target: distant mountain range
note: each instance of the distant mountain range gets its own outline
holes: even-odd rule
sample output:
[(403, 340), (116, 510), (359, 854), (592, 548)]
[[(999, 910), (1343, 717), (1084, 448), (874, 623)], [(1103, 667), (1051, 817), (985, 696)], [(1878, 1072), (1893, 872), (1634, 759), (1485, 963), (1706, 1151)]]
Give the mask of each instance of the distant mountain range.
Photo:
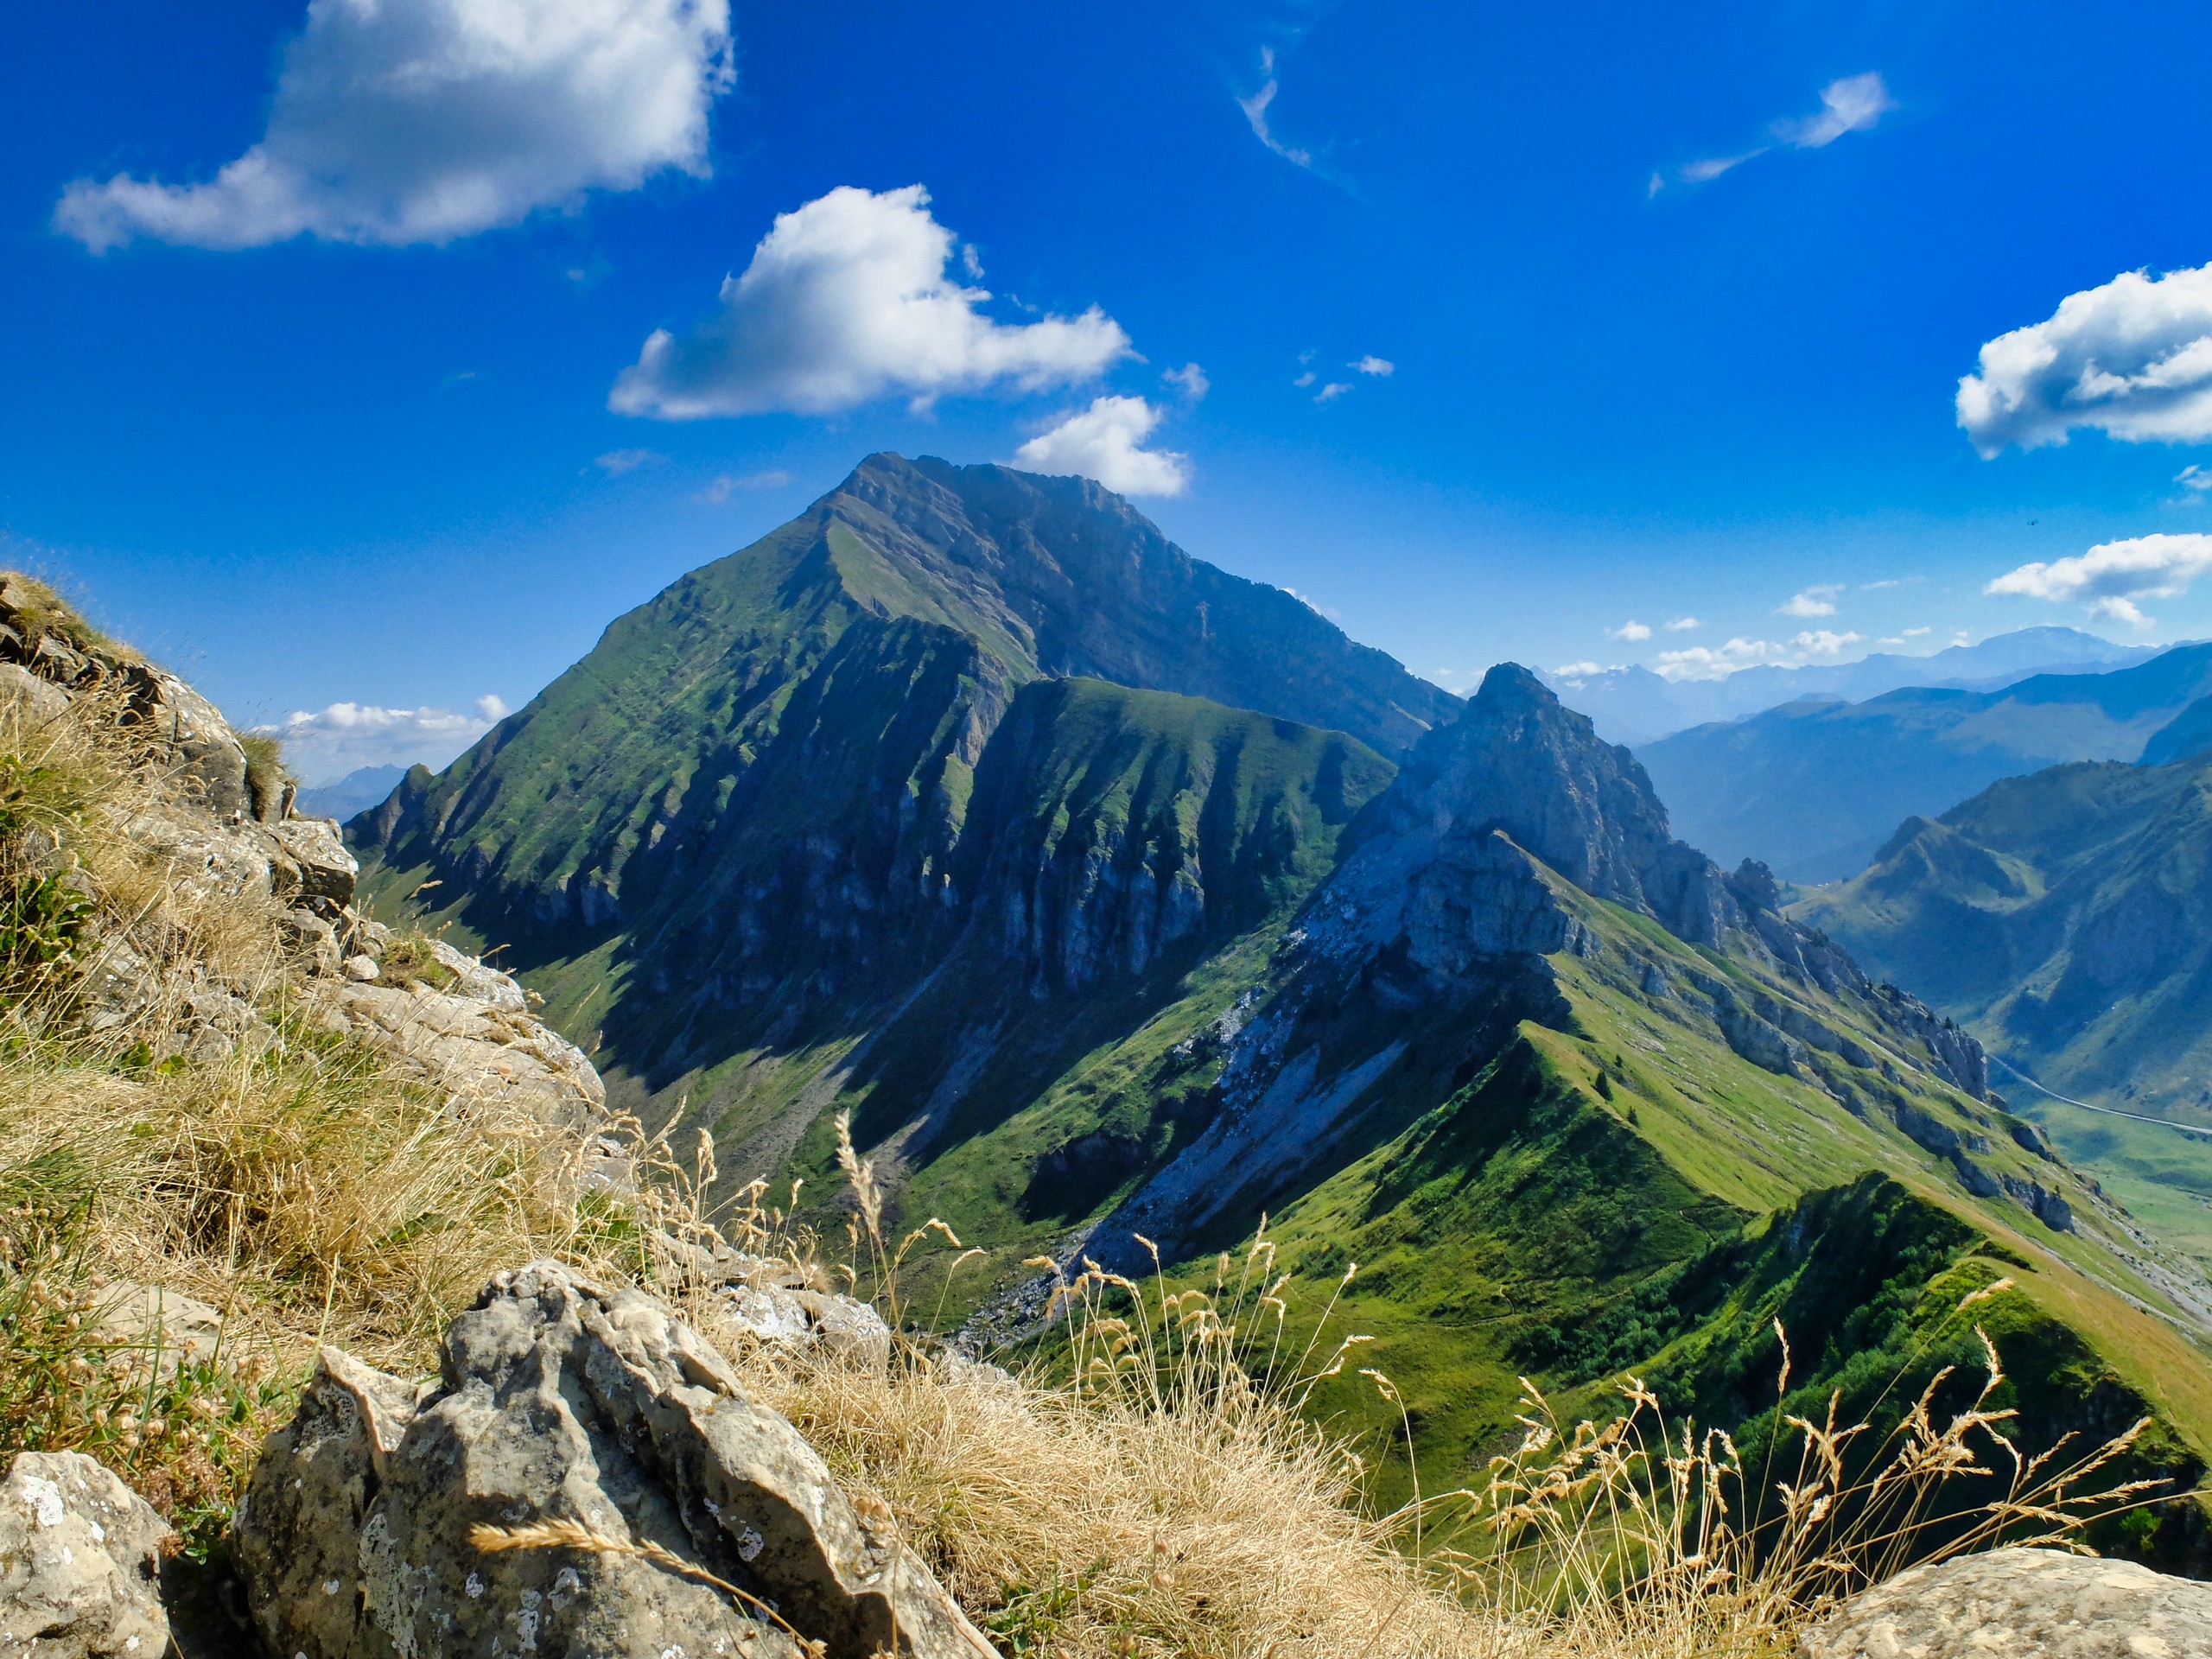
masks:
[(1973, 645), (1952, 646), (1923, 657), (1878, 652), (1850, 663), (1789, 667), (1763, 664), (1711, 680), (1671, 680), (1638, 664), (1582, 675), (1555, 673), (1543, 677), (1567, 705), (1592, 716), (1599, 733), (1609, 741), (1639, 747), (1693, 726), (1733, 720), (1811, 696), (1858, 702), (1904, 687), (1948, 687), (1988, 691), (2035, 674), (2105, 672), (2150, 659), (2166, 647), (2125, 647), (2071, 628), (2047, 626), (1998, 635)]
[(330, 783), (300, 789), (295, 808), (302, 815), (347, 819), (385, 799), (404, 778), (406, 768), (388, 765), (359, 768)]
[(1792, 881), (1822, 882), (1854, 875), (1908, 817), (1936, 815), (2001, 779), (2067, 760), (2136, 760), (2157, 734), (2212, 688), (2212, 644), (2175, 647), (2135, 666), (2114, 671), (2035, 675), (1991, 690), (1909, 688), (1859, 702), (1804, 700), (1730, 723), (1700, 727), (1642, 747), (1637, 751), (1685, 838), (1722, 861), (1756, 856)]
[[(2150, 1243), (2036, 1131), (1992, 1101), (1980, 1046), (1906, 992), (1877, 985), (1836, 945), (1786, 918), (1765, 869), (1724, 869), (1674, 837), (1644, 770), (1521, 668), (1497, 666), (1464, 703), (1351, 640), (1296, 600), (1196, 561), (1096, 484), (880, 454), (788, 526), (671, 586), (441, 776), (419, 769), (348, 829), (382, 908), (503, 942), (552, 1020), (597, 1053), (613, 1100), (678, 1133), (709, 1132), (728, 1187), (758, 1175), (806, 1178), (807, 1222), (839, 1228), (832, 1117), (844, 1110), (908, 1224), (935, 1215), (981, 1249), (945, 1302), (980, 1332), (1027, 1329), (1048, 1285), (1023, 1262), (1039, 1253), (1149, 1270), (1148, 1239), (1175, 1273), (1267, 1236), (1300, 1308), (1332, 1296), (1404, 1395), (1426, 1465), (1452, 1471), (1512, 1429), (1521, 1375), (1569, 1389), (1631, 1368), (1755, 1456), (1774, 1420), (1777, 1319), (1797, 1354), (1789, 1410), (1868, 1409), (1893, 1374), (1910, 1399), (1941, 1364), (1979, 1363), (1958, 1298), (2004, 1275), (2019, 1287), (1984, 1310), (2010, 1357), (2024, 1443), (2141, 1408), (2160, 1417), (2159, 1464), (2194, 1481), (2212, 1444), (2185, 1329), (2212, 1334), (2212, 1287)], [(1396, 1412), (1350, 1374), (1322, 1383), (1316, 1404), (1341, 1426), (1397, 1429)], [(2153, 1547), (2193, 1549), (2184, 1516)]]

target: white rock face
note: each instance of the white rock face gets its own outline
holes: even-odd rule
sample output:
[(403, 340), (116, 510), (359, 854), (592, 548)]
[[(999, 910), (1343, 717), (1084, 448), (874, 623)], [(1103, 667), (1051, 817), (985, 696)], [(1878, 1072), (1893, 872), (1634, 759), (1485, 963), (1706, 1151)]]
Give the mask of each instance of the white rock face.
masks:
[[(391, 1655), (531, 1654), (549, 1659), (664, 1659), (677, 1649), (695, 1659), (797, 1659), (798, 1637), (823, 1643), (827, 1659), (992, 1659), (992, 1650), (883, 1518), (865, 1518), (839, 1491), (823, 1461), (785, 1420), (747, 1399), (727, 1363), (653, 1297), (601, 1287), (560, 1264), (543, 1262), (498, 1277), (446, 1333), (440, 1381), (418, 1389), (328, 1349), (296, 1420), (266, 1444), (236, 1528), (252, 1618), (271, 1653), (316, 1659), (391, 1659)], [(606, 1549), (548, 1548), (486, 1552), (470, 1541), (474, 1527), (520, 1528), (539, 1522), (578, 1522), (618, 1543), (665, 1551), (659, 1562)], [(700, 1580), (702, 1571), (758, 1598), (748, 1601)]]
[(1833, 1617), (1800, 1639), (1796, 1659), (2212, 1659), (2212, 1585), (2164, 1576), (2138, 1565), (2040, 1549), (2008, 1548), (1914, 1569), (1850, 1599)]
[(582, 1124), (599, 1113), (605, 1103), (604, 1084), (582, 1052), (540, 1022), (512, 1008), (466, 995), (346, 981), (319, 982), (319, 999), (325, 1024), (336, 1033), (362, 1036), (429, 1083), (472, 1100), (518, 1103), (547, 1122)]
[(82, 1454), (22, 1452), (0, 1486), (0, 1655), (35, 1655), (37, 1659), (161, 1659), (170, 1643), (168, 1624), (157, 1594), (162, 1545), (171, 1530), (161, 1516), (107, 1469)]

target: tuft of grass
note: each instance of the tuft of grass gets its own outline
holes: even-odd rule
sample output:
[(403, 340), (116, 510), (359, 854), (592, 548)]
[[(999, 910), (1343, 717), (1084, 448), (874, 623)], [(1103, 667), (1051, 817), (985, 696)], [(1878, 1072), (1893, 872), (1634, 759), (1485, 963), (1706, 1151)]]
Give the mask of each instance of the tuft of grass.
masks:
[(435, 991), (443, 991), (455, 982), (458, 976), (434, 956), (429, 948), (429, 939), (418, 932), (398, 933), (387, 942), (379, 962), (380, 982), (398, 988), (410, 988), (419, 984)]
[(283, 758), (279, 738), (269, 733), (246, 733), (238, 738), (246, 760), (246, 787), (255, 817), (266, 820), (276, 816), (284, 785), (296, 780)]

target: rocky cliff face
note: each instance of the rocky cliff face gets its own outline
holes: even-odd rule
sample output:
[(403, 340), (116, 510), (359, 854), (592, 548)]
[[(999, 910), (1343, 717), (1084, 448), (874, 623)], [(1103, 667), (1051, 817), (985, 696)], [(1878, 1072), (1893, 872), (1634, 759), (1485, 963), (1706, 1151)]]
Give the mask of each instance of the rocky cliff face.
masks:
[(1226, 938), (1251, 929), (1332, 867), (1338, 833), (1390, 777), (1389, 765), (1354, 739), (1192, 699), (1127, 690), (1091, 680), (1058, 680), (1025, 687), (991, 746), (976, 780), (963, 856), (947, 886), (948, 904), (967, 906), (1039, 990), (1081, 990), (1116, 974), (1141, 975), (1173, 946)]
[(1678, 937), (1695, 944), (1717, 944), (1725, 930), (1743, 925), (1744, 909), (1710, 860), (1669, 836), (1667, 813), (1630, 753), (1598, 740), (1589, 719), (1567, 709), (1529, 671), (1510, 663), (1491, 669), (1461, 717), (1424, 738), (1393, 787), (1362, 823), (1360, 849), (1332, 888), (1336, 896), (1363, 895), (1379, 929), (1402, 924), (1423, 940), (1463, 937), (1465, 927), (1439, 925), (1438, 912), (1478, 917), (1484, 906), (1463, 902), (1462, 889), (1493, 881), (1502, 855), (1491, 844), (1499, 835), (1585, 892), (1653, 916)]
[[(1222, 1109), (1205, 1135), (1155, 1178), (1106, 1229), (1185, 1242), (1241, 1205), (1256, 1213), (1350, 1144), (1376, 1091), (1420, 1045), (1424, 1023), (1488, 1033), (1497, 1046), (1520, 1020), (1571, 1027), (1574, 1019), (1556, 958), (1603, 958), (1646, 995), (1693, 1006), (1736, 1055), (1766, 1071), (1808, 1082), (1857, 1116), (1897, 1126), (1916, 1109), (1869, 1080), (1923, 1071), (1979, 1101), (1987, 1091), (1986, 1062), (1977, 1041), (1894, 987), (1875, 987), (1842, 950), (1778, 913), (1779, 888), (1764, 867), (1747, 863), (1732, 876), (1668, 834), (1666, 812), (1628, 751), (1608, 745), (1526, 670), (1509, 664), (1493, 669), (1456, 721), (1433, 731), (1352, 828), (1350, 855), (1308, 901), (1259, 1010), (1236, 1031), (1222, 1062)], [(1741, 964), (1749, 973), (1652, 950), (1607, 926), (1592, 899), (1649, 917), (1679, 941)]]

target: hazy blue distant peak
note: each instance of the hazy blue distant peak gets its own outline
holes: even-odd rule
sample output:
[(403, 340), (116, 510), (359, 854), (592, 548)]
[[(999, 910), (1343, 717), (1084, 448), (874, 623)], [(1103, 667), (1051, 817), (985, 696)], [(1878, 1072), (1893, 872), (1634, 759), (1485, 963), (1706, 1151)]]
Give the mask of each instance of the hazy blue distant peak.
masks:
[(1712, 680), (1671, 680), (1640, 664), (1611, 668), (1592, 675), (1556, 672), (1543, 677), (1567, 704), (1590, 715), (1607, 741), (1637, 746), (1696, 725), (1740, 718), (1814, 696), (1857, 702), (1909, 686), (1996, 689), (2036, 673), (2104, 672), (2145, 661), (2171, 647), (2120, 645), (2081, 630), (2056, 626), (2033, 627), (1993, 636), (1975, 645), (1951, 646), (1923, 657), (1880, 652), (1847, 663), (1756, 666)]
[(295, 807), (302, 815), (333, 817), (343, 821), (386, 799), (405, 774), (405, 768), (392, 764), (359, 768), (330, 783), (300, 790)]

